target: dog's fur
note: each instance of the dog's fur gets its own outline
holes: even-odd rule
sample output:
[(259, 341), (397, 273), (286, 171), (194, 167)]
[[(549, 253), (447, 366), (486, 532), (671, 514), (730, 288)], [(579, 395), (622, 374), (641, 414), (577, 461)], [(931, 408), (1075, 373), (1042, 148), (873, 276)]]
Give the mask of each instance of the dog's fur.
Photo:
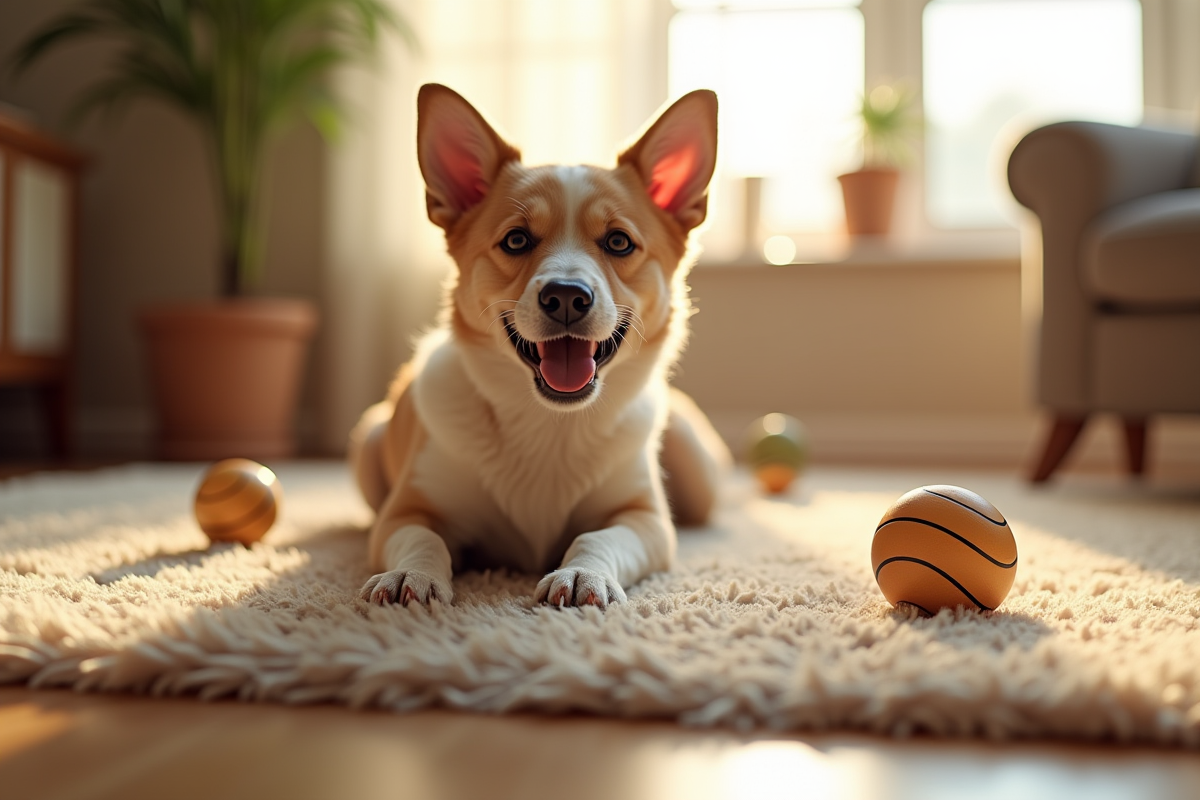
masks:
[(557, 605), (607, 604), (625, 599), (625, 588), (673, 562), (676, 520), (693, 524), (707, 519), (728, 453), (703, 415), (687, 397), (667, 386), (667, 374), (683, 345), (690, 308), (684, 281), (688, 233), (704, 220), (716, 152), (716, 95), (693, 91), (666, 110), (609, 170), (586, 166), (524, 167), (517, 150), (503, 140), (473, 107), (446, 86), (426, 85), (418, 96), (418, 157), (427, 188), (428, 217), (443, 229), (459, 272), (448, 291), (440, 326), (421, 340), (413, 360), (402, 368), (386, 401), (369, 409), (351, 437), (351, 462), (365, 497), (377, 513), (368, 548), (376, 574), (363, 586), (362, 598), (377, 604), (452, 600), (452, 570), (466, 566), (504, 567), (547, 574), (537, 586), (536, 600)]

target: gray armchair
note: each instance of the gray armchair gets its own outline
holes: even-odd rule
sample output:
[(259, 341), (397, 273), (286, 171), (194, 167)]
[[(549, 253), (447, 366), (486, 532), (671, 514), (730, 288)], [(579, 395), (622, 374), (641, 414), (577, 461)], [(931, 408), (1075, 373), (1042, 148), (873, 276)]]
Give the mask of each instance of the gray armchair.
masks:
[[(1197, 186), (1197, 136), (1192, 132), (1068, 121), (1043, 127), (1023, 137), (1008, 161), (1008, 182), (1016, 199), (1035, 213), (1041, 224), (1041, 318), (1038, 336), (1037, 399), (1053, 418), (1031, 478), (1035, 483), (1047, 480), (1062, 461), (1092, 414), (1113, 413), (1123, 420), (1130, 472), (1139, 476), (1144, 470), (1147, 422), (1159, 414), (1200, 413), (1200, 190)], [(1036, 278), (1036, 269), (1023, 272), (1023, 279)]]

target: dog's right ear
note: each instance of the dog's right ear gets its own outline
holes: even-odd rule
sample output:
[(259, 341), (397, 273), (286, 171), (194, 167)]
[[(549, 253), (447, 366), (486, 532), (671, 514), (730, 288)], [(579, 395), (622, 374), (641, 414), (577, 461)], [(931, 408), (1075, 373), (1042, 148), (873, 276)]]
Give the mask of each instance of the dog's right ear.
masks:
[(676, 219), (685, 231), (690, 231), (704, 221), (707, 211), (707, 188), (715, 170), (717, 139), (717, 96), (710, 90), (696, 90), (682, 97), (663, 112), (632, 146), (618, 157), (618, 165), (630, 164), (638, 171), (653, 202)]
[(440, 84), (426, 84), (419, 90), (417, 132), (419, 166), (426, 183), (427, 210), (430, 220), (448, 232), (461, 216), (485, 197), (501, 166), (509, 160), (519, 160), (520, 152), (504, 141), (483, 118), (481, 114), (456, 92)]

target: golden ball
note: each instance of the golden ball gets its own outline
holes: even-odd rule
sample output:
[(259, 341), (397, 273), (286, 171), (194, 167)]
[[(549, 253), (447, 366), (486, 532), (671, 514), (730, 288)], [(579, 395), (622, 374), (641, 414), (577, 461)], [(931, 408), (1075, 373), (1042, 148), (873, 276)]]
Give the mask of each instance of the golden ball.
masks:
[(744, 434), (744, 456), (760, 484), (768, 493), (777, 494), (784, 492), (804, 469), (807, 461), (808, 453), (807, 437), (804, 427), (796, 418), (777, 412), (763, 416), (750, 424)]
[(259, 463), (246, 459), (228, 459), (213, 464), (204, 475), (196, 492), (194, 503), (194, 514), (201, 529), (214, 542), (234, 541), (249, 545), (261, 539), (275, 523), (283, 497), (281, 485), (273, 472)]
[(754, 473), (760, 485), (770, 494), (780, 494), (786, 491), (793, 482), (798, 474), (796, 470), (787, 465), (769, 463), (755, 468)]
[(985, 611), (995, 609), (1006, 597), (1014, 582), (1017, 562), (1017, 549), (1013, 534), (1003, 515), (983, 497), (964, 488), (947, 485), (931, 485), (912, 490), (896, 500), (884, 515), (875, 532), (871, 550), (872, 565), (877, 582), (887, 600), (893, 604), (909, 603), (929, 615), (940, 609), (961, 606)]

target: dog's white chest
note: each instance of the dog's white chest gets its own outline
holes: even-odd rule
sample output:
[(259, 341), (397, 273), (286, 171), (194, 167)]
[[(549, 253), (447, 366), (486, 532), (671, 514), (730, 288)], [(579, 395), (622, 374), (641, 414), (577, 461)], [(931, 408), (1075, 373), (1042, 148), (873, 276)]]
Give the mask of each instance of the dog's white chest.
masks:
[[(418, 411), (429, 433), (428, 443), (414, 464), (413, 482), (443, 520), (449, 544), (504, 555), (495, 560), (532, 571), (547, 569), (547, 563), (574, 535), (606, 525), (602, 514), (593, 519), (579, 512), (586, 499), (595, 499), (596, 492), (611, 491), (612, 475), (619, 465), (632, 481), (644, 479), (644, 470), (627, 466), (647, 456), (647, 440), (653, 434), (654, 411), (644, 399), (628, 408), (619, 426), (600, 415), (549, 413), (529, 401), (499, 407), (481, 397), (466, 374), (451, 344), (431, 356), (420, 379), (416, 398)], [(603, 509), (605, 502), (585, 504)]]

